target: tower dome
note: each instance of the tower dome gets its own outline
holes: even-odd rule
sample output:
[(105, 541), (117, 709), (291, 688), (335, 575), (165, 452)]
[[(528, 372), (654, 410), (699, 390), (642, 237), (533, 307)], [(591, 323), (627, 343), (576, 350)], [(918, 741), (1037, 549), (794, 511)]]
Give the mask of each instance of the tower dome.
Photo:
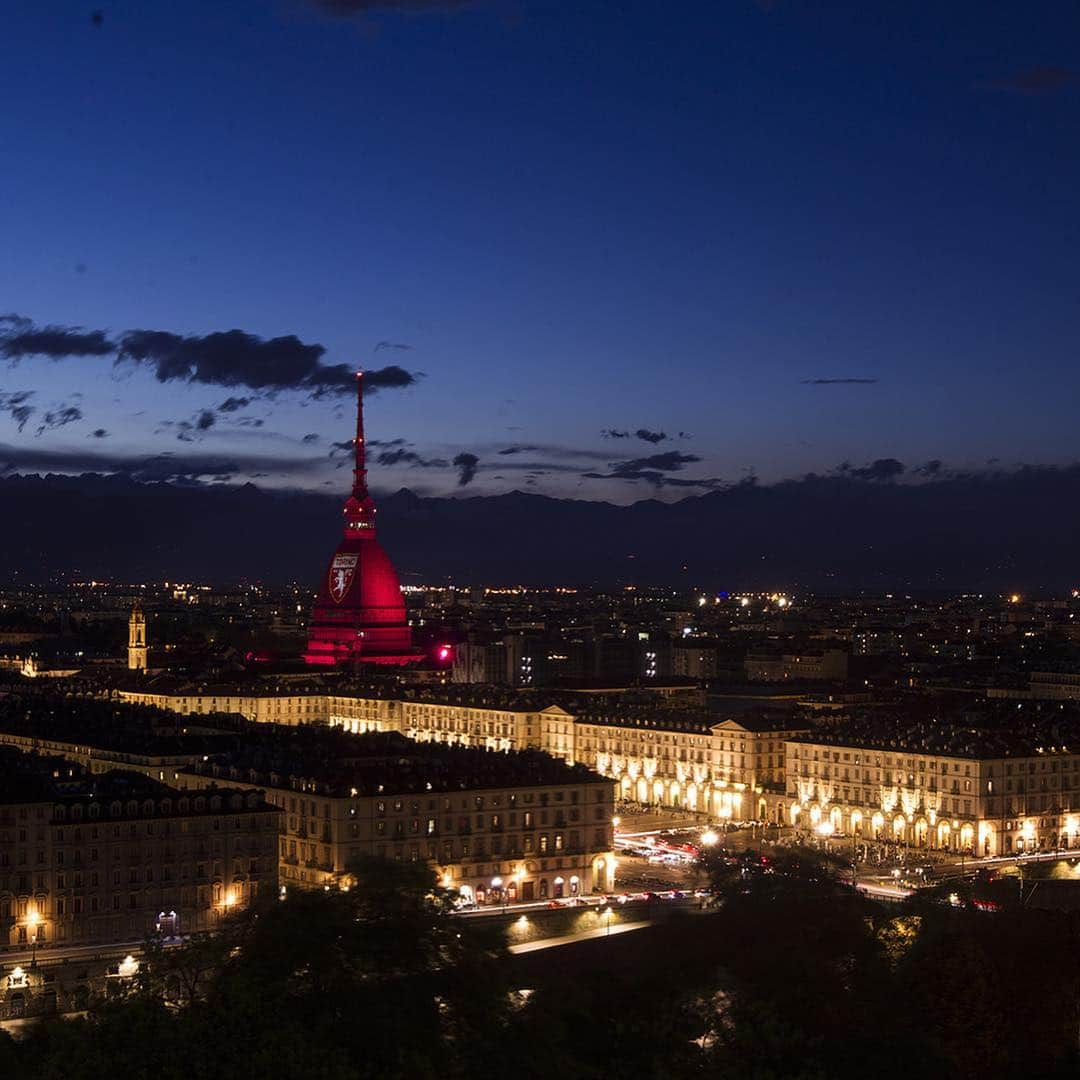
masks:
[(404, 664), (421, 658), (413, 647), (397, 572), (376, 536), (376, 508), (367, 488), (363, 420), (363, 373), (357, 372), (357, 427), (354, 445), (355, 461), (352, 491), (343, 508), (343, 536), (325, 572), (312, 613), (305, 661), (315, 666), (358, 661), (383, 664)]

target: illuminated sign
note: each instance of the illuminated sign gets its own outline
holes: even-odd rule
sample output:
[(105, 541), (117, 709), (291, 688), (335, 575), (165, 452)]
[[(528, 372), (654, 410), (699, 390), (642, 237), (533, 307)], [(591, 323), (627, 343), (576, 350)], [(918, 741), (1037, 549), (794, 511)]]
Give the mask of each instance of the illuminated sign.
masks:
[(348, 591), (353, 579), (358, 560), (358, 555), (354, 553), (338, 553), (333, 560), (329, 572), (328, 590), (335, 603), (340, 603)]

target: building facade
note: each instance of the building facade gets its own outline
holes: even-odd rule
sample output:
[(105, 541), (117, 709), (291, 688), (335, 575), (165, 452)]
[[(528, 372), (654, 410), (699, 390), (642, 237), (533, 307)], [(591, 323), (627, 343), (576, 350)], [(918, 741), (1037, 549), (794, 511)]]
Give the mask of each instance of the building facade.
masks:
[(1055, 747), (1023, 748), (1014, 753), (976, 747), (967, 752), (933, 751), (920, 745), (882, 747), (839, 738), (825, 742), (803, 737), (786, 742), (786, 793), (775, 804), (779, 822), (828, 836), (835, 834), (881, 840), (915, 847), (965, 851), (984, 856), (1076, 847), (1080, 842), (1080, 755)]
[(218, 764), (197, 767), (182, 775), (181, 784), (193, 789), (218, 782), (259, 788), (282, 813), (282, 830), (279, 839), (279, 876), (282, 886), (306, 888), (347, 885), (358, 861), (373, 858), (430, 865), (444, 887), (456, 889), (466, 903), (486, 904), (551, 899), (613, 890), (615, 865), (613, 836), (614, 786), (601, 778), (553, 761), (538, 782), (467, 785), (464, 779), (441, 790), (409, 790), (395, 782), (393, 768), (380, 772), (380, 791), (370, 792), (358, 775), (356, 785), (323, 775), (285, 777), (268, 773), (242, 779), (243, 771)]
[(9, 751), (4, 756), (5, 776), (13, 780), (0, 795), (0, 951), (36, 952), (90, 945), (138, 944), (155, 931), (167, 936), (214, 929), (223, 914), (277, 888), (278, 809), (268, 804), (260, 791), (224, 787), (186, 794), (135, 773), (115, 772), (93, 777), (68, 761)]
[(650, 708), (582, 693), (555, 705), (540, 694), (508, 692), (492, 687), (459, 686), (410, 696), (392, 692), (321, 695), (302, 691), (267, 696), (230, 694), (224, 691), (161, 693), (123, 690), (122, 698), (197, 716), (219, 711), (237, 712), (254, 721), (286, 724), (325, 723), (353, 733), (397, 732), (417, 741), (503, 750), (538, 749), (568, 763), (581, 763), (618, 783), (618, 798), (747, 820), (762, 817), (760, 795), (772, 789), (783, 790), (785, 762), (784, 739), (807, 728), (793, 719), (732, 718), (718, 722), (703, 708), (678, 706), (679, 692)]

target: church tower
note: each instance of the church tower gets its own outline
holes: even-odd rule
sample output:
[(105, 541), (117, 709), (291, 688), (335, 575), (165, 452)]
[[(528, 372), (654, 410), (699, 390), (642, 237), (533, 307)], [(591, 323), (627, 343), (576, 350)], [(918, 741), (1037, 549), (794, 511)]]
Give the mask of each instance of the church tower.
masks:
[(146, 631), (146, 617), (140, 603), (136, 602), (132, 609), (129, 619), (128, 668), (133, 671), (143, 671), (147, 670), (148, 650)]

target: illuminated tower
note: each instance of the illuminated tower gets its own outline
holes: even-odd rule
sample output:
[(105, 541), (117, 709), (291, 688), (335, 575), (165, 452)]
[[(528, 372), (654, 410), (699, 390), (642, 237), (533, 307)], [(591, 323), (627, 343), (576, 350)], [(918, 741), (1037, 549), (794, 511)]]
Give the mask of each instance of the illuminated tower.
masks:
[(354, 446), (355, 458), (352, 491), (343, 508), (344, 534), (326, 570), (312, 614), (305, 660), (310, 664), (329, 665), (350, 661), (386, 664), (405, 664), (421, 657), (413, 648), (397, 573), (376, 537), (376, 509), (367, 487), (363, 417), (363, 373), (357, 372), (357, 422)]
[(146, 630), (146, 617), (138, 601), (133, 606), (129, 619), (128, 664), (129, 670), (145, 671), (147, 669), (148, 653)]

